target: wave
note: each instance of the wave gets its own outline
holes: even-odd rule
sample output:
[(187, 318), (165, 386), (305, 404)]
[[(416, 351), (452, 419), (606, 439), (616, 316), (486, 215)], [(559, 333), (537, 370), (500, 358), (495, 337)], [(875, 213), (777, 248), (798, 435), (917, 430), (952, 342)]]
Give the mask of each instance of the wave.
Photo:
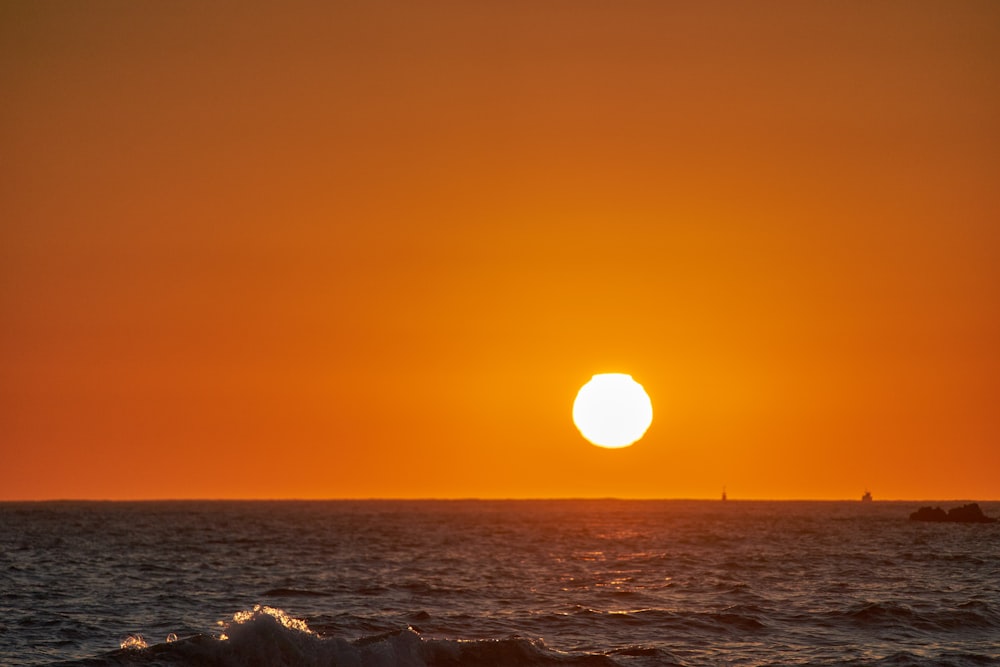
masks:
[(254, 609), (237, 613), (220, 635), (198, 635), (151, 645), (138, 635), (129, 636), (122, 641), (122, 648), (95, 658), (66, 662), (52, 663), (51, 667), (175, 667), (194, 665), (209, 667), (383, 667), (616, 667), (618, 663), (603, 654), (569, 654), (546, 647), (542, 641), (518, 637), (503, 639), (461, 640), (424, 638), (412, 627), (349, 641), (341, 638), (321, 636), (308, 627), (305, 621), (291, 617), (281, 609), (257, 605)]
[(733, 605), (717, 612), (680, 612), (655, 608), (626, 611), (604, 611), (578, 605), (569, 613), (574, 616), (588, 617), (591, 621), (610, 625), (617, 624), (655, 628), (660, 631), (692, 632), (715, 637), (733, 630), (738, 631), (756, 632), (768, 629), (768, 624), (764, 621), (766, 614), (765, 610), (754, 605)]
[(919, 611), (907, 605), (893, 602), (872, 602), (859, 605), (845, 612), (834, 614), (855, 624), (866, 627), (897, 628), (911, 628), (927, 632), (958, 631), (972, 629), (1000, 629), (1000, 613), (987, 603), (978, 601), (970, 601), (951, 608), (939, 609), (931, 611)]
[(961, 652), (948, 652), (939, 654), (932, 657), (924, 656), (905, 651), (900, 651), (871, 663), (866, 661), (862, 662), (852, 661), (844, 665), (851, 667), (863, 665), (867, 667), (872, 664), (882, 667), (975, 667), (997, 664), (995, 656)]
[(301, 589), (287, 588), (272, 588), (260, 594), (264, 597), (329, 597), (331, 593)]

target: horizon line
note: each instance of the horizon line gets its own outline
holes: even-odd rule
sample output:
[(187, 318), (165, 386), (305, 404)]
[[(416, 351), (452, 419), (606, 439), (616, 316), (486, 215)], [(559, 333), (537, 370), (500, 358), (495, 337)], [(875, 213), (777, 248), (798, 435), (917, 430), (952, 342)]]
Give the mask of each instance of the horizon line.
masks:
[[(20, 498), (0, 499), (0, 503), (59, 503), (82, 502), (107, 503), (122, 502), (495, 502), (560, 501), (688, 502), (736, 503), (743, 502), (865, 502), (858, 498), (730, 498), (723, 500), (717, 496), (709, 497), (633, 497), (611, 496), (555, 496), (551, 497), (533, 496), (516, 497), (512, 496), (458, 496), (454, 497), (432, 496), (365, 496), (361, 497), (140, 497), (118, 498)], [(892, 498), (872, 499), (873, 503), (884, 502), (1000, 502), (1000, 498), (987, 498), (958, 497), (954, 498)]]

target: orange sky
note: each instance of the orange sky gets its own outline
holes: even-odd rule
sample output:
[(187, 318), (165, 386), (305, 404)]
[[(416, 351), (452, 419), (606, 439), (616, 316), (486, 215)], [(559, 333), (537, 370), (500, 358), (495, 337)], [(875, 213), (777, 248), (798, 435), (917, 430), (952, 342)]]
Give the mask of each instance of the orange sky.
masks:
[[(1000, 3), (941, 2), (364, 2), (347, 3), (7, 2), (0, 10), (0, 498), (717, 497), (724, 483), (734, 498), (856, 498), (868, 486), (878, 498), (1000, 499)], [(651, 393), (656, 418), (643, 441), (622, 451), (599, 450), (580, 438), (569, 416), (576, 391), (594, 372), (629, 372)]]

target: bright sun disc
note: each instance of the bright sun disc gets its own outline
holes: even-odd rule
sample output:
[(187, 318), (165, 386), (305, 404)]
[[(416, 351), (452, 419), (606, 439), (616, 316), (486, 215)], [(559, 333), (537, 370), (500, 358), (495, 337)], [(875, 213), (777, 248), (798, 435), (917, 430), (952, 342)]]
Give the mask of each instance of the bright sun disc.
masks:
[(573, 405), (573, 421), (585, 439), (596, 445), (607, 448), (623, 448), (635, 443), (644, 435), (652, 421), (652, 407), (650, 399), (641, 384), (634, 381), (630, 375), (619, 373), (596, 374), (579, 391)]

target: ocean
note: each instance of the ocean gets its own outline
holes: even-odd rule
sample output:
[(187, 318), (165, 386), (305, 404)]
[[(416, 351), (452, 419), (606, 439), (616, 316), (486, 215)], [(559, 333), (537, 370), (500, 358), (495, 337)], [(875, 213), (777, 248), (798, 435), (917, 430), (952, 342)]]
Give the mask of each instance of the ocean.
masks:
[[(425, 667), (539, 665), (628, 667), (673, 665), (1000, 665), (1000, 524), (923, 523), (907, 519), (920, 505), (956, 506), (963, 503), (879, 502), (634, 501), (609, 499), (515, 501), (229, 501), (0, 503), (0, 665), (133, 665)], [(989, 516), (1000, 516), (1000, 502), (980, 503)]]

